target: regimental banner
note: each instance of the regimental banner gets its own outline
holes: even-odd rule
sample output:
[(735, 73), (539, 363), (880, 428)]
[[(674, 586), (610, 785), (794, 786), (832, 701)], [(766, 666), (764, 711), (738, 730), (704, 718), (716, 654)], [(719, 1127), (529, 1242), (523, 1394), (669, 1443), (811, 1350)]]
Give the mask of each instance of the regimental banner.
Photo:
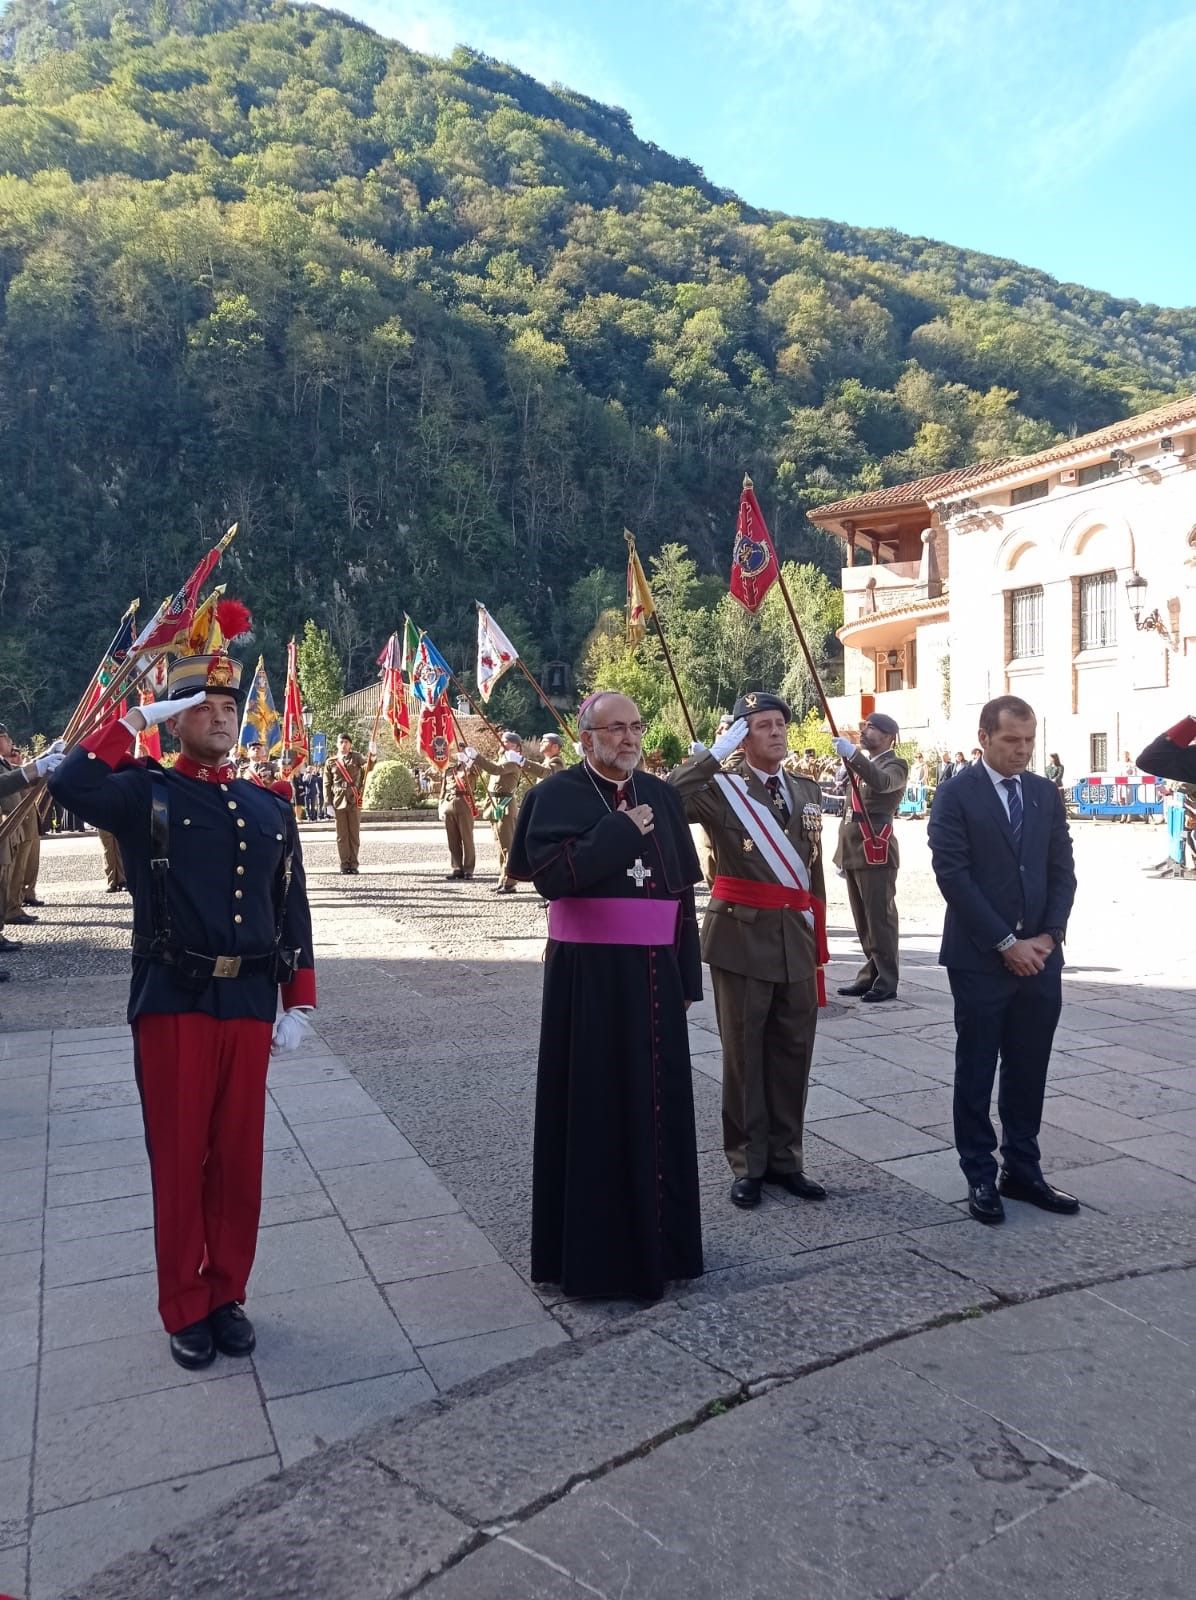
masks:
[(778, 561), (768, 528), (750, 481), (745, 479), (740, 500), (730, 580), (730, 592), (749, 613), (756, 614), (768, 591), (779, 575)]
[(425, 707), (420, 713), (418, 731), (420, 748), (430, 763), (442, 771), (449, 763), (455, 741), (455, 730), (451, 706), (442, 701), (433, 707)]
[(495, 686), (504, 673), (519, 659), (517, 650), (483, 605), (476, 602), (478, 618), (477, 684), (482, 701), (488, 703)]
[(287, 674), (281, 730), (282, 775), (288, 779), (309, 760), (309, 739), (304, 719), (302, 698), (297, 669), (297, 646), (293, 637), (288, 643)]
[(376, 662), (381, 669), (381, 714), (389, 724), (396, 743), (400, 742), (410, 733), (410, 716), (403, 676), (403, 650), (397, 633), (392, 633)]
[(246, 700), (238, 741), (242, 753), (246, 753), (250, 745), (260, 743), (266, 746), (267, 758), (274, 758), (282, 749), (282, 726), (277, 712), (264, 663), (264, 657), (260, 655), (253, 682)]
[(628, 644), (634, 646), (644, 638), (648, 620), (655, 615), (655, 608), (649, 585), (631, 533), (625, 529), (624, 536), (628, 546), (627, 583), (627, 612)]

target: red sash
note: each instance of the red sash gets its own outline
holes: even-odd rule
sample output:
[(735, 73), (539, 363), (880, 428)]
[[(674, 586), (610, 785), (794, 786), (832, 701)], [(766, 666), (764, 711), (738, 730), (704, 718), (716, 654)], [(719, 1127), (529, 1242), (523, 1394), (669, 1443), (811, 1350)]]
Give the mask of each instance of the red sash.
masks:
[(361, 802), (361, 793), (357, 788), (351, 775), (341, 758), (335, 757), (335, 764), (345, 781), (350, 791), (353, 795), (355, 804), (360, 808)]
[(889, 847), (893, 832), (893, 826), (891, 820), (878, 832), (874, 829), (863, 805), (858, 783), (852, 783), (852, 812), (859, 826), (865, 858), (869, 865), (887, 865), (889, 857)]
[(775, 884), (720, 875), (716, 876), (711, 892), (713, 897), (730, 903), (769, 909), (788, 909), (801, 913), (809, 911), (813, 913), (817, 968), (816, 973), (819, 1007), (827, 1005), (823, 968), (829, 961), (825, 902), (806, 890)]

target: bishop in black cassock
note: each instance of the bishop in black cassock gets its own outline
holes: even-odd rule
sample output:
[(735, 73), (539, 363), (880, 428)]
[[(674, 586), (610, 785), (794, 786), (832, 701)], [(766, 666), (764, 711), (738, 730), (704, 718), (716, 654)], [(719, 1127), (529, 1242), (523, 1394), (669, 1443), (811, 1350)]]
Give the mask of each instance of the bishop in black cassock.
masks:
[[(550, 905), (538, 1073), (533, 1173), (532, 1276), (577, 1296), (657, 1299), (669, 1279), (695, 1277), (703, 1271), (687, 1003), (702, 998), (701, 963), (693, 888), (701, 873), (681, 803), (667, 784), (634, 768), (641, 732), (634, 702), (606, 693), (583, 706), (581, 721), (587, 760), (538, 784), (523, 801), (507, 869), (515, 878), (530, 879)], [(593, 764), (595, 738), (607, 752), (622, 739), (625, 779), (615, 783)], [(642, 832), (644, 806), (652, 808), (648, 831)]]

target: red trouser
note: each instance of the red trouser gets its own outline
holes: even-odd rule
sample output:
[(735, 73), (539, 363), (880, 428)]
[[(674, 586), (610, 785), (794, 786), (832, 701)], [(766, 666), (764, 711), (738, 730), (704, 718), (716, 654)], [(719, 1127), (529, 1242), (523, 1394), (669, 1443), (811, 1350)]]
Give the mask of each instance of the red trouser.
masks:
[(141, 1100), (152, 1179), (160, 1316), (170, 1334), (202, 1319), (222, 1304), (243, 1300), (255, 1253), (260, 1209), (266, 1081), (272, 1033), (272, 1023), (252, 1019), (218, 1020), (201, 1013), (141, 1015), (133, 1024), (135, 1070)]

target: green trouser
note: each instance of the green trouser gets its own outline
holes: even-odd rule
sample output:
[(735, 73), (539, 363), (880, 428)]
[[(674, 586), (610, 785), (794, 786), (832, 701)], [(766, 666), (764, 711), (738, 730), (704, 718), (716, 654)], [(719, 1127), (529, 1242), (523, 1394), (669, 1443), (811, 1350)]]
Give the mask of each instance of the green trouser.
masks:
[(847, 870), (846, 876), (848, 896), (858, 938), (865, 957), (855, 982), (877, 987), (887, 993), (896, 993), (899, 973), (898, 942), (899, 925), (895, 891), (897, 870), (894, 866)]
[(802, 1171), (804, 1117), (818, 1012), (817, 985), (814, 975), (792, 983), (772, 983), (711, 966), (710, 971), (723, 1054), (723, 1129), (725, 1154), (735, 1177), (761, 1178), (766, 1171), (782, 1173)]

